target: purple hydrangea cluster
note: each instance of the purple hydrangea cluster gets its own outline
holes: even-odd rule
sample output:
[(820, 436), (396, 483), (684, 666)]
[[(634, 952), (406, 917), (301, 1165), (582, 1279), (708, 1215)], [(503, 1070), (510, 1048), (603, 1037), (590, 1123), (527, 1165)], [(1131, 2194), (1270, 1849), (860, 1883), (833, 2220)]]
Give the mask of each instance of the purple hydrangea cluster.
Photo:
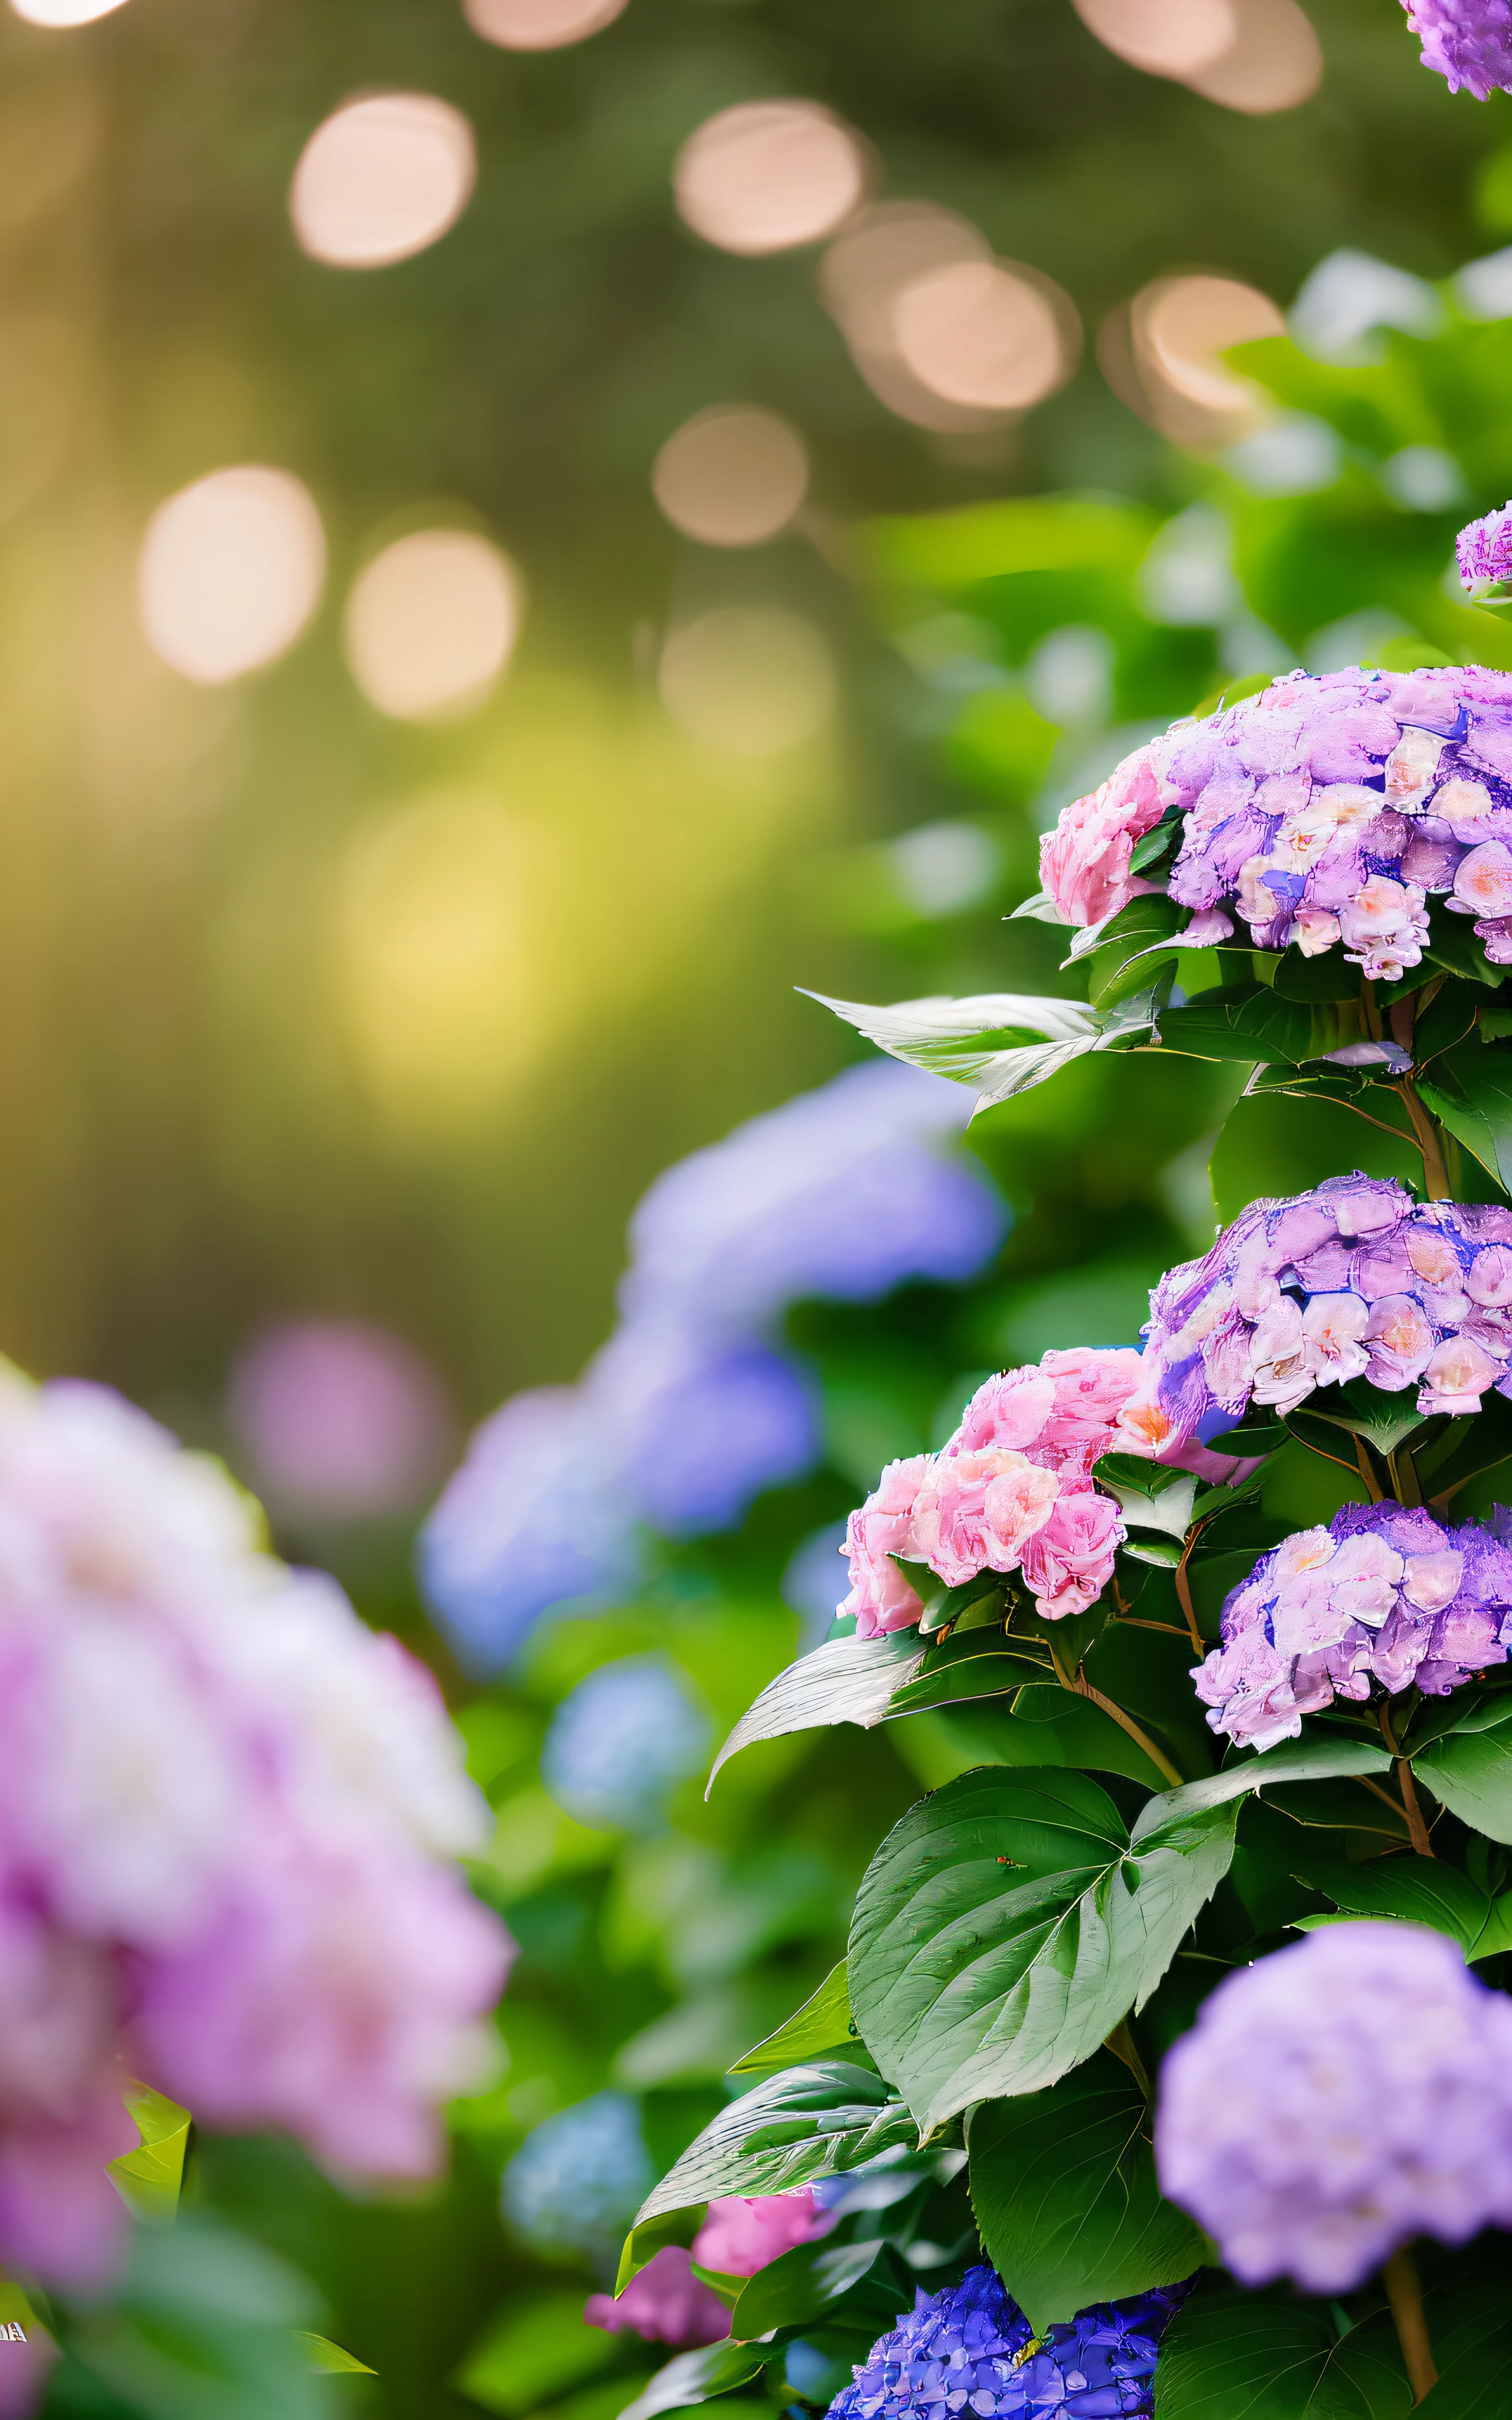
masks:
[(969, 2412), (985, 2420), (1103, 2420), (1106, 2414), (1149, 2420), (1159, 2340), (1188, 2288), (1157, 2288), (1120, 2303), (1093, 2306), (1036, 2338), (1027, 2319), (989, 2266), (969, 2269), (961, 2284), (930, 2297), (918, 2290), (913, 2312), (903, 2315), (830, 2407), (829, 2420), (945, 2420)]
[(1234, 1423), (1251, 1404), (1291, 1412), (1319, 1388), (1361, 1378), (1390, 1393), (1415, 1387), (1419, 1411), (1458, 1415), (1476, 1412), (1488, 1388), (1512, 1396), (1512, 1212), (1492, 1204), (1415, 1203), (1399, 1184), (1357, 1173), (1329, 1179), (1310, 1193), (1247, 1205), (1205, 1257), (1169, 1271), (1152, 1294), (1141, 1384), (1119, 1416), (1143, 1450), (1164, 1453), (1195, 1437), (1206, 1443)]
[(1413, 1683), (1426, 1694), (1444, 1695), (1490, 1665), (1504, 1663), (1512, 1635), (1512, 1516), (1499, 1509), (1490, 1526), (1444, 1526), (1426, 1511), (1388, 1502), (1344, 1507), (1330, 1525), (1295, 1533), (1260, 1559), (1250, 1576), (1228, 1595), (1222, 1612), (1222, 1643), (1193, 1674), (1212, 1730), (1261, 1751), (1300, 1733), (1303, 1714), (1317, 1713), (1337, 1697), (1364, 1700), (1374, 1683), (1394, 1694)]
[(1411, 27), (1423, 40), (1423, 65), (1445, 77), (1453, 93), (1462, 88), (1485, 101), (1493, 88), (1512, 91), (1512, 7), (1507, 0), (1403, 0)]
[(1165, 2058), (1154, 2137), (1162, 2189), (1210, 2231), (1228, 2269), (1250, 2286), (1288, 2275), (1309, 2292), (1332, 2295), (1351, 2291), (1397, 2246), (1420, 2232), (1459, 2244), (1489, 2224), (1512, 2224), (1512, 2001), (1475, 1979), (1448, 1938), (1407, 1923), (1339, 1922), (1230, 1975), (1204, 2003), (1196, 2024)]
[(804, 1295), (872, 1300), (910, 1278), (952, 1281), (973, 1275), (1000, 1244), (1005, 1209), (983, 1168), (949, 1148), (970, 1116), (971, 1099), (957, 1083), (881, 1060), (853, 1068), (666, 1171), (641, 1200), (629, 1224), (630, 1265), (620, 1288), (621, 1325), (576, 1387), (534, 1389), (513, 1398), (478, 1431), (422, 1535), (425, 1591), (461, 1655), (480, 1671), (504, 1665), (545, 1607), (634, 1583), (640, 1525), (671, 1536), (718, 1529), (739, 1519), (760, 1490), (802, 1476), (820, 1451), (818, 1407), (808, 1378), (773, 1339), (783, 1311)]
[(1130, 871), (1132, 840), (1173, 809), (1181, 814), (1181, 845), (1166, 885), (1172, 899), (1195, 911), (1186, 938), (1197, 945), (1226, 941), (1242, 923), (1256, 948), (1317, 954), (1336, 946), (1371, 979), (1395, 981), (1421, 961), (1432, 897), (1472, 919), (1492, 962), (1512, 964), (1512, 676), (1473, 667), (1396, 674), (1353, 669), (1314, 676), (1298, 672), (1205, 721), (1180, 724), (1130, 756), (1097, 797), (1070, 806), (1041, 850), (1046, 886), (1069, 922), (1085, 923), (1113, 913), (1152, 882)]
[(1512, 579), (1512, 502), (1506, 506), (1468, 524), (1458, 535), (1456, 546), (1457, 564), (1463, 585), (1469, 590), (1485, 583), (1497, 583)]

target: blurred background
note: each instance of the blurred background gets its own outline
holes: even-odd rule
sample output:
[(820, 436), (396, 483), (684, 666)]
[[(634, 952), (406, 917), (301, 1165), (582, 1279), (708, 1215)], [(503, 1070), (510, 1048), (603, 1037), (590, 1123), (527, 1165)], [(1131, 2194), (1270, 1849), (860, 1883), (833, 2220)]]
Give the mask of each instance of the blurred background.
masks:
[[(611, 2420), (659, 2356), (579, 2319), (647, 2184), (717, 2105), (728, 2062), (792, 2009), (839, 1955), (854, 1884), (888, 1814), (983, 1751), (957, 1717), (762, 1746), (701, 1796), (710, 1746), (835, 1605), (839, 1527), (888, 1456), (940, 1441), (981, 1373), (1057, 1345), (1132, 1342), (1153, 1278), (1211, 1236), (1207, 1143), (1232, 1077), (1098, 1060), (963, 1132), (969, 1095), (880, 1065), (797, 986), (863, 1001), (971, 989), (1074, 990), (1054, 927), (1001, 919), (1035, 888), (1036, 833), (1155, 728), (1275, 669), (1512, 657), (1512, 635), (1467, 608), (1450, 566), (1454, 530), (1512, 488), (1512, 118), (1427, 74), (1393, 0), (11, 0), (0, 46), (0, 1343), (27, 1369), (109, 1380), (256, 1488), (284, 1552), (324, 1563), (441, 1674), (500, 1825), (477, 1879), (521, 1941), (494, 2086), (460, 2110), (451, 2186), (409, 2206), (352, 2204), (280, 2145), (200, 2143), (190, 2187), (315, 2278), (334, 2335), (378, 2372), (331, 2384), (356, 2411)], [(1219, 1199), (1286, 1188), (1261, 1104), (1228, 1127)]]

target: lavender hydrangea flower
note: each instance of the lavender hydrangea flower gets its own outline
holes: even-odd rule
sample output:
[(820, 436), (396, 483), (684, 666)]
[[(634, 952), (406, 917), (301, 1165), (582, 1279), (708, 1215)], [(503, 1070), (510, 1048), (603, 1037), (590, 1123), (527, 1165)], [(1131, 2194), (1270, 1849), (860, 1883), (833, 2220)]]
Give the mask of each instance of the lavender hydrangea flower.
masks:
[(1441, 1524), (1427, 1512), (1389, 1502), (1344, 1507), (1330, 1525), (1297, 1532), (1265, 1556), (1224, 1604), (1221, 1645), (1193, 1675), (1212, 1730), (1261, 1751), (1301, 1732), (1302, 1715), (1318, 1712), (1338, 1696), (1358, 1701), (1370, 1696), (1372, 1683), (1394, 1694), (1412, 1683), (1427, 1694), (1444, 1695), (1487, 1667), (1504, 1662), (1512, 1634), (1512, 1517), (1499, 1509), (1490, 1526)]
[(1403, 0), (1411, 28), (1422, 38), (1424, 66), (1444, 76), (1453, 93), (1464, 88), (1483, 101), (1493, 88), (1512, 91), (1512, 8), (1507, 0)]
[(1327, 1927), (1227, 1978), (1204, 2003), (1196, 2024), (1167, 2055), (1161, 2074), (1154, 2142), (1162, 2187), (1213, 2236), (1228, 2269), (1252, 2286), (1288, 2274), (1307, 2291), (1332, 2295), (1352, 2290), (1397, 2246), (1419, 2232), (1459, 2244), (1488, 2225), (1512, 2222), (1512, 2001), (1475, 1979), (1448, 1938), (1405, 1923), (1351, 1922)]
[(918, 2289), (914, 2308), (882, 2339), (830, 2407), (828, 2420), (939, 2420), (968, 2412), (996, 2420), (1103, 2420), (1103, 2415), (1132, 2415), (1134, 2420), (1149, 2420), (1159, 2340), (1188, 2288), (1157, 2288), (1121, 2303), (1093, 2306), (1038, 2338), (991, 2267), (969, 2268), (962, 2283), (930, 2297)]
[(1355, 1172), (1291, 1199), (1257, 1201), (1242, 1211), (1205, 1257), (1169, 1271), (1152, 1294), (1142, 1383), (1119, 1417), (1141, 1449), (1164, 1454), (1191, 1437), (1207, 1442), (1235, 1423), (1250, 1404), (1290, 1412), (1319, 1388), (1362, 1376), (1387, 1392), (1415, 1388), (1422, 1413), (1474, 1413), (1488, 1389), (1512, 1394), (1512, 1212), (1492, 1204), (1415, 1203), (1398, 1184)]
[(1472, 522), (1459, 532), (1456, 543), (1456, 560), (1463, 585), (1469, 590), (1482, 583), (1497, 583), (1512, 578), (1512, 502), (1506, 506)]
[(1074, 801), (1041, 847), (1044, 884), (1068, 922), (1081, 924), (1113, 913), (1152, 884), (1131, 871), (1133, 843), (1165, 814), (1180, 810), (1182, 843), (1166, 885), (1172, 899), (1195, 911), (1185, 938), (1202, 945), (1228, 940), (1242, 924), (1256, 948), (1316, 954), (1336, 946), (1369, 978), (1394, 981), (1420, 963), (1432, 897), (1471, 917), (1492, 962), (1512, 965), (1512, 676), (1473, 667), (1396, 674), (1350, 670), (1316, 676), (1297, 673), (1204, 721), (1180, 723), (1131, 755), (1094, 799)]

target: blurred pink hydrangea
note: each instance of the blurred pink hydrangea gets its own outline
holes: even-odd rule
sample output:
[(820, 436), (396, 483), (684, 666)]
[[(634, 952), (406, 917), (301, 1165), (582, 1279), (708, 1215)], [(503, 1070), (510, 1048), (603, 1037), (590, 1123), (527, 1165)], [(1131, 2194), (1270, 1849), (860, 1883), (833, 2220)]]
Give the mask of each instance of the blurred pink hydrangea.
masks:
[(1493, 89), (1512, 90), (1512, 8), (1507, 0), (1403, 0), (1411, 28), (1422, 38), (1424, 65), (1445, 77), (1452, 92), (1464, 88), (1483, 101)]
[(337, 1518), (400, 1511), (420, 1503), (444, 1466), (454, 1437), (454, 1418), (441, 1382), (428, 1362), (399, 1338), (363, 1322), (327, 1320), (281, 1324), (264, 1332), (243, 1350), (233, 1368), (227, 1400), (231, 1421), (262, 1485), (292, 1508)]
[(789, 2195), (718, 2198), (711, 2201), (693, 2247), (693, 2257), (702, 2266), (722, 2274), (750, 2277), (786, 2252), (825, 2233), (834, 2222), (811, 2191), (807, 2188)]
[(443, 2146), (436, 2105), (483, 2074), (488, 2036), (480, 2023), (503, 1984), (510, 1951), (502, 1927), (470, 1897), (449, 1859), (478, 1842), (486, 1818), (430, 1676), (392, 1639), (368, 1633), (332, 1580), (285, 1569), (260, 1550), (257, 1508), (207, 1458), (184, 1452), (154, 1423), (106, 1389), (65, 1381), (38, 1388), (0, 1372), (0, 2257), (62, 2284), (100, 2281), (118, 2257), (125, 2214), (103, 2164), (136, 2144), (120, 2095), (128, 2074), (151, 2082), (211, 2127), (287, 2129), (336, 2172), (419, 2178), (435, 2170)]
[[(926, 1564), (951, 1588), (983, 1571), (1022, 1572), (1041, 1616), (1056, 1620), (1087, 1609), (1106, 1584), (1124, 1532), (1117, 1503), (1093, 1485), (1093, 1465), (1109, 1450), (1153, 1457), (1167, 1443), (1164, 1432), (1153, 1441), (1124, 1424), (1125, 1410), (1144, 1383), (1142, 1355), (1133, 1348), (1077, 1347), (990, 1378), (975, 1392), (953, 1436), (940, 1452), (889, 1465), (873, 1495), (850, 1517), (846, 1545), (852, 1586), (838, 1610), (856, 1617), (857, 1636), (868, 1637), (918, 1623), (923, 1604), (893, 1559)], [(1241, 1466), (1185, 1436), (1173, 1441), (1172, 1455), (1214, 1482), (1233, 1478)]]
[(691, 2273), (694, 2255), (683, 2246), (664, 2246), (617, 2297), (598, 2291), (588, 2298), (583, 2313), (584, 2323), (615, 2334), (635, 2333), (644, 2340), (687, 2350), (722, 2340), (729, 2335), (730, 2315), (726, 2305), (713, 2290)]

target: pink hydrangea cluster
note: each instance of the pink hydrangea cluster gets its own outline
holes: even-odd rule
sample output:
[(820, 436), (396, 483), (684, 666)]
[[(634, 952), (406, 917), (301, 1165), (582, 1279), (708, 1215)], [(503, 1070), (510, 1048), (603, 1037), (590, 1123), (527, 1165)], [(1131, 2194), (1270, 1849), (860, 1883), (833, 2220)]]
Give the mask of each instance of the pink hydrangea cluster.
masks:
[(1093, 1487), (1092, 1466), (1119, 1438), (1118, 1414), (1138, 1383), (1141, 1357), (1133, 1349), (1078, 1348), (988, 1379), (972, 1397), (955, 1434), (941, 1451), (891, 1464), (865, 1505), (851, 1515), (846, 1543), (852, 1587), (838, 1611), (856, 1615), (857, 1635), (866, 1637), (916, 1625), (923, 1610), (920, 1599), (895, 1559), (927, 1565), (951, 1588), (985, 1570), (1021, 1572), (1041, 1613), (1051, 1620), (1086, 1609), (1106, 1585), (1124, 1531), (1116, 1500)]
[(125, 2212), (103, 2166), (138, 2139), (120, 2097), (128, 2076), (153, 2084), (213, 2127), (287, 2129), (336, 2172), (416, 2178), (435, 2169), (442, 2148), (436, 2105), (484, 2072), (488, 2011), (507, 1972), (508, 1936), (469, 1895), (450, 1858), (479, 1842), (486, 1811), (463, 1775), (458, 1744), (429, 1676), (391, 1639), (373, 1636), (323, 1575), (291, 1573), (259, 1550), (257, 1510), (208, 1458), (182, 1452), (154, 1423), (105, 1389), (66, 1382), (37, 1388), (0, 1373), (0, 2257), (64, 2285), (101, 2281), (117, 2258)]
[(1394, 1695), (1413, 1683), (1426, 1694), (1444, 1695), (1488, 1667), (1505, 1661), (1512, 1622), (1512, 1517), (1499, 1511), (1489, 1528), (1443, 1525), (1427, 1512), (1389, 1502), (1344, 1507), (1330, 1525), (1297, 1532), (1265, 1556), (1223, 1605), (1222, 1645), (1193, 1674), (1211, 1729), (1261, 1751), (1301, 1732), (1302, 1716), (1320, 1711), (1337, 1696), (1361, 1701), (1376, 1684)]
[(1494, 88), (1512, 91), (1512, 7), (1507, 0), (1403, 0), (1411, 27), (1423, 40), (1423, 65), (1445, 77), (1452, 92), (1464, 88), (1483, 101)]
[(1129, 872), (1134, 843), (1164, 814), (1180, 813), (1182, 844), (1164, 888), (1194, 915), (1184, 938), (1195, 945), (1226, 942), (1243, 925), (1242, 946), (1315, 955), (1336, 946), (1369, 978), (1394, 982), (1421, 961), (1431, 898), (1470, 918), (1492, 962), (1512, 965), (1512, 676), (1471, 667), (1400, 674), (1358, 671), (1281, 676), (1262, 692), (1200, 721), (1180, 724), (1134, 753), (1093, 798), (1070, 806), (1041, 845), (1042, 880), (1060, 911), (1073, 924), (1098, 922), (1155, 883)]
[(1512, 2003), (1472, 1977), (1456, 1944), (1440, 1934), (1406, 1923), (1350, 1922), (1328, 1927), (1227, 1977), (1203, 2004), (1195, 2025), (1167, 2055), (1161, 2072), (1154, 2143), (1163, 2192), (1191, 2211), (1216, 2241), (1225, 2266), (1248, 2286), (1289, 2275), (1307, 2291), (1329, 2296), (1351, 2291), (1397, 2246), (1420, 2233), (1461, 2244), (1489, 2225), (1512, 2226)]
[(590, 2297), (584, 2310), (584, 2322), (615, 2333), (634, 2332), (646, 2340), (687, 2348), (717, 2341), (729, 2335), (729, 2312), (717, 2295), (692, 2273), (694, 2263), (727, 2277), (751, 2277), (783, 2254), (825, 2233), (834, 2221), (811, 2188), (791, 2194), (712, 2199), (691, 2250), (664, 2246), (617, 2298), (600, 2293)]
[(1415, 1203), (1399, 1184), (1357, 1173), (1330, 1179), (1311, 1192), (1285, 1200), (1260, 1200), (1243, 1210), (1203, 1259), (1170, 1270), (1154, 1292), (1139, 1385), (1119, 1416), (1131, 1435), (1170, 1458), (1173, 1445), (1214, 1438), (1253, 1404), (1286, 1413), (1302, 1404), (1317, 1388), (1361, 1377), (1389, 1393), (1414, 1388), (1422, 1413), (1474, 1413), (1488, 1388), (1512, 1396), (1512, 1212), (1490, 1204)]

